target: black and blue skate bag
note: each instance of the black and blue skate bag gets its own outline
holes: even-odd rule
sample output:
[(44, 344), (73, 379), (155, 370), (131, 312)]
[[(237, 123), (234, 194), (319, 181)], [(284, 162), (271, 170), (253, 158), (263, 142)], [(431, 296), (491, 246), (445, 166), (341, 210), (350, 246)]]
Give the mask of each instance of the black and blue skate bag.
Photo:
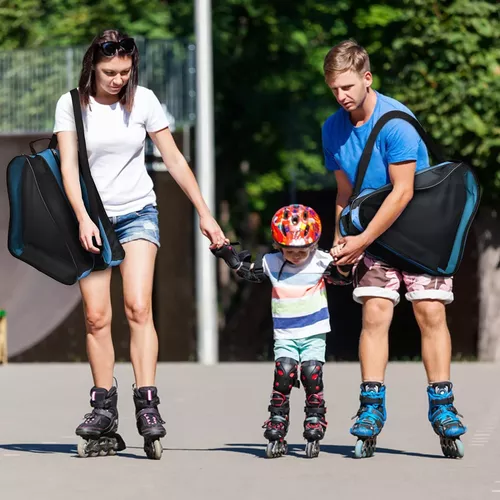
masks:
[(126, 253), (117, 238), (110, 221), (106, 214), (90, 172), (86, 148), (81, 109), (78, 90), (74, 88), (71, 92), (78, 140), (78, 150), (81, 188), (84, 202), (92, 220), (100, 230), (102, 245), (100, 254), (93, 254), (83, 248), (79, 239), (79, 224), (65, 193), (62, 180), (56, 134), (51, 137), (48, 148), (37, 153), (33, 144), (41, 140), (30, 142), (31, 155), (21, 155), (14, 158), (7, 167), (7, 186), (10, 208), (10, 214), (8, 236), (8, 249), (12, 255), (59, 282), (68, 285), (73, 284), (95, 270), (100, 270), (121, 264)]
[(480, 202), (480, 186), (476, 175), (472, 168), (462, 161), (451, 161), (444, 158), (440, 150), (415, 118), (401, 111), (392, 111), (383, 115), (376, 123), (368, 139), (359, 162), (355, 186), (349, 203), (340, 216), (340, 233), (344, 236), (357, 235), (364, 231), (392, 189), (392, 184), (388, 184), (378, 189), (361, 189), (378, 133), (389, 120), (402, 119), (413, 125), (426, 145), (430, 154), (439, 163), (415, 174), (414, 195), (410, 202), (394, 224), (368, 247), (367, 252), (400, 270), (414, 273), (448, 277), (455, 274), (461, 262), (468, 233)]

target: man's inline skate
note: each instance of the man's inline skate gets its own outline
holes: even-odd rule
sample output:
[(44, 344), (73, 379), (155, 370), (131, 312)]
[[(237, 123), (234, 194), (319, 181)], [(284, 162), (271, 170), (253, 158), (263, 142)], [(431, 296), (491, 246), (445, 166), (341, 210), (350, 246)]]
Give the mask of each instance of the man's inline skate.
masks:
[(467, 430), (458, 417), (463, 416), (458, 413), (453, 404), (454, 400), (453, 390), (453, 386), (451, 382), (439, 382), (430, 384), (427, 389), (429, 404), (428, 418), (435, 432), (440, 438), (440, 443), (442, 451), (445, 457), (454, 458), (462, 458), (464, 455), (464, 446), (460, 438)]
[(350, 430), (350, 433), (358, 438), (355, 447), (354, 453), (356, 458), (364, 458), (371, 457), (375, 453), (376, 447), (377, 437), (380, 433), (386, 420), (385, 398), (386, 386), (378, 382), (363, 382), (361, 385), (360, 402), (360, 407), (354, 418), (358, 418)]
[(133, 395), (136, 412), (137, 429), (139, 433), (144, 439), (144, 450), (148, 458), (157, 460), (161, 459), (163, 450), (160, 439), (166, 435), (166, 431), (163, 425), (165, 423), (161, 417), (157, 407), (160, 402), (157, 392), (157, 388), (153, 386), (133, 388)]
[(116, 387), (112, 387), (109, 391), (103, 388), (93, 387), (90, 392), (91, 397), (90, 404), (92, 408), (92, 412), (84, 416), (84, 421), (76, 428), (76, 433), (80, 438), (77, 448), (78, 455), (83, 458), (110, 455), (116, 454), (116, 452), (124, 450), (126, 446), (121, 436), (117, 434), (118, 424), (117, 395), (117, 391)]

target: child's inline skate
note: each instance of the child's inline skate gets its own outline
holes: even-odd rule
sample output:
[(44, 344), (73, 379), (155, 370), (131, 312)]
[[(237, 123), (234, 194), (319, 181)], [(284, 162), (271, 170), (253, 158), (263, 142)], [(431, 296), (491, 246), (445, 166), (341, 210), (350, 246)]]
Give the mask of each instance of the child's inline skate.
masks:
[(325, 417), (326, 413), (326, 409), (325, 402), (323, 398), (323, 362), (315, 360), (306, 360), (301, 365), (301, 381), (306, 394), (306, 400), (304, 409), (305, 413), (304, 428), (303, 436), (307, 441), (305, 450), (307, 458), (314, 458), (318, 456), (320, 451), (320, 442), (324, 437), (327, 425)]
[(265, 430), (264, 437), (270, 441), (266, 448), (266, 456), (269, 458), (275, 458), (286, 454), (288, 450), (287, 443), (285, 439), (289, 425), (289, 396), (273, 391), (271, 398), (271, 403), (268, 408), (270, 415), (269, 419), (262, 425)]
[(307, 397), (304, 409), (305, 413), (304, 428), (303, 437), (307, 440), (306, 449), (306, 456), (309, 458), (314, 458), (318, 456), (320, 451), (320, 442), (324, 437), (327, 424), (325, 417), (326, 411), (325, 402), (320, 394), (312, 394)]

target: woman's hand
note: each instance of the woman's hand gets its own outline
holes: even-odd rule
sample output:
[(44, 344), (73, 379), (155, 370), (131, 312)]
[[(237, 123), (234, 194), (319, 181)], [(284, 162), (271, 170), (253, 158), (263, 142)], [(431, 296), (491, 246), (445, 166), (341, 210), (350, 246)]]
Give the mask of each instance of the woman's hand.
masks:
[(102, 246), (99, 230), (90, 217), (86, 217), (80, 222), (79, 227), (79, 235), (80, 241), (84, 249), (92, 253), (96, 254), (100, 254), (100, 249), (95, 246), (93, 242), (93, 237), (94, 237), (99, 247)]
[(200, 229), (203, 235), (207, 237), (211, 242), (210, 248), (220, 248), (225, 244), (229, 244), (229, 239), (225, 237), (223, 232), (216, 220), (210, 215), (200, 217)]

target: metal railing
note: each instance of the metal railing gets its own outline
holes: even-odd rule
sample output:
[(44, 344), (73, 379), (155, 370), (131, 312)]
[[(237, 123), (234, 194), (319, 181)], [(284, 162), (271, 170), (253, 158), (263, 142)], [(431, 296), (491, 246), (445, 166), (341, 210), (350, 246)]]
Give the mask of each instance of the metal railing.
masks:
[[(0, 134), (37, 133), (49, 133), (53, 128), (55, 107), (58, 99), (61, 95), (77, 85), (85, 47), (60, 48), (56, 47), (26, 50), (0, 51)], [(184, 127), (194, 123), (196, 110), (195, 79), (195, 48), (194, 44), (171, 40), (154, 40), (136, 39), (140, 55), (139, 84), (153, 90), (160, 101), (174, 118), (176, 127)]]

